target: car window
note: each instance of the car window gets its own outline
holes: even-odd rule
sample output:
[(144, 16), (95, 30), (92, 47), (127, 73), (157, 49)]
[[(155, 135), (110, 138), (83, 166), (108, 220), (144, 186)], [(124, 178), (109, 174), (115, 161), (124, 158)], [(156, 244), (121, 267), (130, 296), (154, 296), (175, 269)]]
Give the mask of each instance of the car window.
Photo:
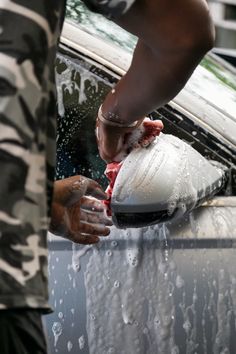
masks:
[(73, 21), (86, 31), (90, 33), (106, 40), (110, 42), (131, 52), (134, 48), (137, 42), (137, 38), (121, 28), (117, 25), (103, 16), (92, 12), (88, 10), (86, 6), (79, 0), (67, 0), (67, 7), (66, 16), (67, 20)]
[[(228, 119), (224, 122), (217, 116), (218, 126), (218, 130), (222, 132), (222, 125), (225, 130), (224, 136), (235, 144), (236, 138), (236, 70), (231, 68), (222, 60), (216, 56), (212, 55), (210, 56), (205, 56), (201, 63), (195, 71), (192, 77), (188, 82), (185, 87), (175, 99), (175, 102), (188, 110), (199, 119), (203, 118), (205, 122), (214, 128), (215, 124), (214, 112), (209, 110), (209, 106), (215, 107), (216, 104), (220, 111), (227, 113)], [(123, 49), (127, 53), (131, 54), (134, 48), (137, 39), (112, 22), (102, 16), (89, 11), (83, 3), (79, 0), (69, 0), (67, 4), (67, 12), (66, 16), (67, 20), (71, 21), (85, 31), (102, 39), (108, 43)], [(76, 40), (80, 45), (80, 38), (77, 38)], [(201, 107), (195, 102), (200, 102)], [(128, 66), (123, 69), (127, 70)], [(99, 45), (102, 47), (102, 43)], [(106, 50), (103, 52), (106, 54)]]

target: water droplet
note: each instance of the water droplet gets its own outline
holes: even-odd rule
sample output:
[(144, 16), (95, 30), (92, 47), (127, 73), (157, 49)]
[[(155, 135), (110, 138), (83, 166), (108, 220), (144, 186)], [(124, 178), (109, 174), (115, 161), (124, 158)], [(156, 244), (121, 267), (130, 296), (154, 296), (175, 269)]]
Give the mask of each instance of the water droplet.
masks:
[(183, 325), (184, 330), (187, 332), (189, 332), (191, 328), (191, 324), (189, 320), (186, 320)]
[(179, 354), (179, 348), (176, 346), (174, 346), (171, 350), (171, 354)]
[(184, 281), (179, 274), (178, 276), (177, 274), (176, 281), (176, 287), (178, 288), (182, 288), (184, 285)]
[(83, 334), (80, 338), (79, 336), (78, 343), (79, 341), (79, 346), (80, 350), (84, 349), (85, 343), (85, 339)]
[(148, 328), (144, 328), (143, 331), (144, 334), (148, 334), (149, 330), (148, 332)]
[(71, 341), (70, 341), (67, 342), (67, 347), (69, 353), (72, 349), (73, 347), (73, 345)]
[(54, 335), (54, 346), (58, 345), (57, 344), (58, 339), (59, 337), (62, 333), (62, 326), (60, 322), (54, 322), (52, 327), (52, 331)]
[(58, 316), (61, 320), (64, 316), (62, 312), (59, 312), (58, 315)]
[(117, 288), (121, 287), (120, 286), (120, 282), (116, 280), (114, 283), (114, 287)]

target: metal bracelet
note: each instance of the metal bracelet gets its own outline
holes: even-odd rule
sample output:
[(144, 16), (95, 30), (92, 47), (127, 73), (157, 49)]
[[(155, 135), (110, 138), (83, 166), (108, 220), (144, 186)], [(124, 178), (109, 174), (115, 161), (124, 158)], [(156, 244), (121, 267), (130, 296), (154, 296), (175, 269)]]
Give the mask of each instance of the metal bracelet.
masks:
[(138, 121), (136, 121), (128, 125), (126, 125), (123, 123), (111, 120), (104, 117), (102, 113), (102, 104), (99, 108), (98, 113), (98, 119), (105, 124), (111, 126), (123, 128), (130, 128), (135, 127), (138, 123)]

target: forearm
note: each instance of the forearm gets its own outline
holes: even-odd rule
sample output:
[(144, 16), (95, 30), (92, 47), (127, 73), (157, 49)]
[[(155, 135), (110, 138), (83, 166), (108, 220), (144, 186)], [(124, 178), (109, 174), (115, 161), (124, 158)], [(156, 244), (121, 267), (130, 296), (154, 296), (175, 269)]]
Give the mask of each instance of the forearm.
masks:
[(167, 103), (179, 93), (191, 75), (194, 69), (203, 56), (202, 53), (197, 54), (192, 52), (188, 53), (163, 53), (158, 56), (153, 54), (152, 50), (143, 43), (140, 40), (135, 51), (132, 64), (126, 75), (118, 83), (114, 91), (107, 96), (103, 104), (103, 114), (113, 113), (117, 119), (130, 123), (145, 116), (152, 111)]
[[(146, 19), (151, 18), (151, 13), (147, 13), (143, 16), (144, 9), (140, 6), (141, 2), (132, 11), (128, 19), (124, 18), (119, 24), (141, 37), (138, 43), (133, 56), (131, 67), (115, 88), (115, 92), (111, 93), (107, 96), (103, 105), (103, 113), (106, 117), (109, 115), (115, 119), (130, 123), (146, 115), (155, 109), (165, 104), (175, 97), (184, 86), (195, 68), (211, 45), (212, 27), (211, 21), (207, 10), (202, 2), (201, 7), (192, 0), (187, 0), (192, 4), (190, 10), (186, 5), (188, 12), (190, 18), (183, 23), (184, 9), (180, 15), (178, 15), (172, 5), (165, 19), (163, 17), (158, 17), (159, 13), (155, 14), (155, 5), (148, 10), (145, 6), (145, 11), (153, 12), (153, 16), (157, 20), (148, 24)], [(184, 0), (178, 0), (179, 6)], [(191, 23), (191, 15), (195, 23)], [(160, 13), (164, 10), (159, 6)], [(137, 26), (137, 21), (142, 26)], [(143, 32), (140, 27), (144, 28)], [(199, 26), (203, 23), (202, 27)]]

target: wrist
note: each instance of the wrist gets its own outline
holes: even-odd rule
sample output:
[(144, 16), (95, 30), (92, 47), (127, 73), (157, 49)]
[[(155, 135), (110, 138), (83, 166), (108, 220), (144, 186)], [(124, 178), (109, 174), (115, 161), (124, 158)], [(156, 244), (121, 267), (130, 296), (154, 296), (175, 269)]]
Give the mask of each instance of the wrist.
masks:
[[(133, 101), (131, 105), (128, 97), (124, 96), (123, 91), (120, 86), (119, 82), (116, 87), (109, 92), (100, 108), (100, 112), (105, 120), (104, 122), (106, 125), (107, 121), (118, 123), (116, 126), (119, 127), (129, 127), (136, 126), (137, 122), (144, 118), (144, 116), (140, 115), (133, 111)], [(115, 126), (115, 124), (112, 125)]]
[(139, 122), (138, 120), (135, 121), (131, 123), (126, 122), (119, 119), (119, 116), (109, 113), (106, 115), (103, 114), (103, 108), (102, 104), (99, 108), (98, 113), (98, 119), (103, 123), (109, 126), (124, 128), (131, 128), (136, 127)]

